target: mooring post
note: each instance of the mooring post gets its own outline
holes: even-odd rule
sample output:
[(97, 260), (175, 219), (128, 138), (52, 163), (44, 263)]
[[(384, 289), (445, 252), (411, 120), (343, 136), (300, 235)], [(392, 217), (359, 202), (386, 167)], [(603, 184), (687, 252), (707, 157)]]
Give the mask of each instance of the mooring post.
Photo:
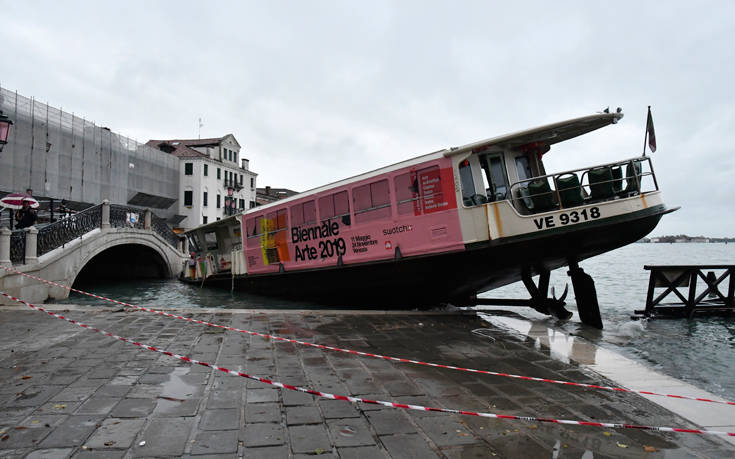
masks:
[(25, 262), (27, 264), (33, 264), (38, 263), (37, 252), (37, 241), (38, 229), (36, 229), (34, 225), (26, 229)]
[[(11, 267), (12, 263), (10, 257), (10, 240), (12, 232), (11, 230), (3, 226), (0, 230), (0, 265), (3, 266)], [(0, 272), (0, 276), (5, 272), (6, 271)]]
[(110, 201), (106, 199), (102, 201), (102, 208), (101, 229), (104, 231), (109, 230), (111, 226), (110, 223)]

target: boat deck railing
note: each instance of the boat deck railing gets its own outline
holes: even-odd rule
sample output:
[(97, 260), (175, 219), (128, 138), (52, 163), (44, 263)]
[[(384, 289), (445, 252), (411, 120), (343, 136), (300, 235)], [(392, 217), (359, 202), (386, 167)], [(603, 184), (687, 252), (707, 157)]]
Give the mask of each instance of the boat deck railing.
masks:
[(522, 214), (532, 214), (610, 201), (658, 190), (658, 184), (649, 157), (638, 157), (622, 161), (539, 176), (513, 183), (510, 188), (510, 198), (515, 208)]

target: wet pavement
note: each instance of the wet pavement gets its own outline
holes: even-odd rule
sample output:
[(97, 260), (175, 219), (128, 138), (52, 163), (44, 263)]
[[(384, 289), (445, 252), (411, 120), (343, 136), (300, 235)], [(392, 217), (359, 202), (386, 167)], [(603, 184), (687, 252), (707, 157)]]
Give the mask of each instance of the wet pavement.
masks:
[[(137, 347), (21, 307), (1, 307), (0, 316), (0, 457), (56, 458), (223, 457), (467, 458), (482, 457), (602, 458), (607, 457), (733, 457), (735, 448), (718, 437), (505, 420), (408, 410), (319, 398), (234, 376)], [(598, 391), (392, 362), (285, 343), (137, 311), (86, 307), (63, 312), (66, 316), (140, 342), (232, 369), (325, 392), (387, 401), (502, 414), (660, 426), (695, 427), (687, 421), (638, 395)], [(361, 351), (516, 374), (604, 385), (612, 383), (573, 360), (562, 362), (540, 341), (495, 327), (470, 314), (427, 313), (347, 314), (331, 311), (293, 311), (189, 310), (187, 316), (233, 327)]]

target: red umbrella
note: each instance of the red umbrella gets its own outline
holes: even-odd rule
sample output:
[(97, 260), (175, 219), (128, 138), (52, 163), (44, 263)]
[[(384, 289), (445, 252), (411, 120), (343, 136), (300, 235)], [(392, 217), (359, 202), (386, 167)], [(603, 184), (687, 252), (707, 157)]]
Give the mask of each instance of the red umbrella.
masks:
[(34, 198), (28, 195), (21, 193), (11, 193), (0, 199), (0, 206), (7, 208), (14, 209), (19, 209), (23, 207), (23, 201), (27, 201), (30, 202), (30, 208), (39, 208), (39, 202)]

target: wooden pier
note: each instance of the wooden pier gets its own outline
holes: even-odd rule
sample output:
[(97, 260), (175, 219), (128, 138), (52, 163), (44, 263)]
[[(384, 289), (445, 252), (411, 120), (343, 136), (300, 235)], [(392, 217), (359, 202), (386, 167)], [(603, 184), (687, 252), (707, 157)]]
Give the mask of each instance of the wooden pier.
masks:
[[(655, 315), (677, 316), (691, 318), (697, 313), (731, 314), (735, 312), (735, 304), (733, 300), (735, 289), (735, 265), (646, 265), (643, 269), (650, 270), (650, 275), (645, 310), (636, 310), (635, 313), (649, 317)], [(675, 295), (680, 301), (664, 303), (663, 300), (671, 295)], [(665, 290), (656, 296), (656, 288)], [(720, 289), (727, 289), (724, 295)]]

